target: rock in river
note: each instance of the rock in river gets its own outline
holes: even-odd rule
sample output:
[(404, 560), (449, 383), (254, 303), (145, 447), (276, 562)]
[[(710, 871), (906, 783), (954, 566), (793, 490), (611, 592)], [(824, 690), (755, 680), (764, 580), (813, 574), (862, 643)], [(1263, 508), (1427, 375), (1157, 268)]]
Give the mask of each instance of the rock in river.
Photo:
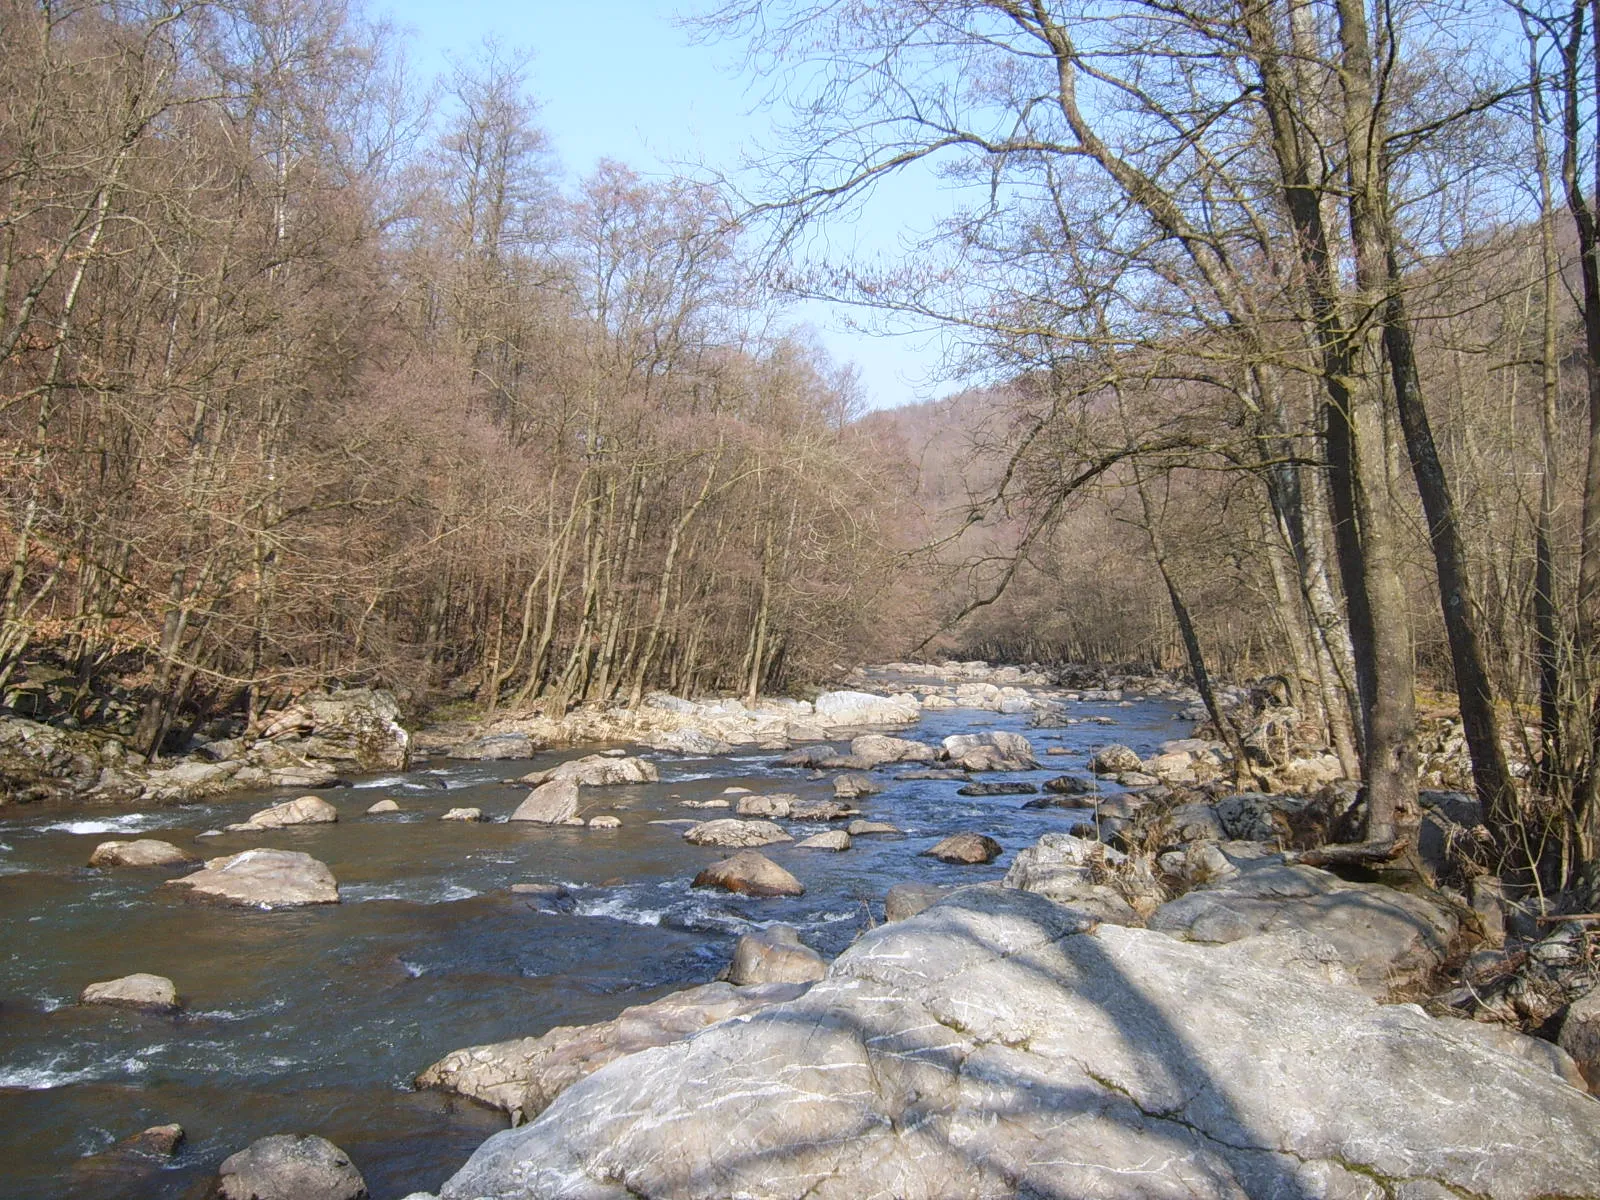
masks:
[(579, 792), (577, 783), (570, 779), (557, 779), (542, 784), (533, 790), (510, 816), (509, 820), (555, 825), (564, 823), (576, 814)]
[(835, 851), (845, 851), (851, 848), (852, 842), (848, 831), (835, 829), (814, 835), (796, 843), (796, 849), (813, 849)]
[(374, 803), (365, 810), (365, 815), (379, 815), (397, 813), (400, 809), (396, 801), (391, 798), (385, 798)]
[(166, 841), (150, 838), (131, 841), (109, 841), (98, 844), (88, 862), (89, 867), (148, 867), (186, 865), (200, 861), (198, 857)]
[(263, 1138), (221, 1162), (217, 1192), (221, 1200), (366, 1200), (369, 1194), (362, 1175), (343, 1151), (320, 1136), (283, 1134)]
[(782, 828), (770, 821), (722, 818), (695, 824), (684, 832), (683, 839), (693, 844), (733, 848), (761, 846), (794, 840)]
[(800, 896), (805, 892), (804, 885), (787, 871), (756, 851), (747, 850), (712, 864), (696, 874), (692, 887), (717, 887), (732, 892), (759, 897)]
[(923, 853), (947, 863), (971, 865), (991, 862), (1003, 852), (1000, 844), (988, 836), (969, 832), (962, 832), (947, 837)]
[(442, 821), (463, 822), (481, 822), (483, 818), (483, 813), (480, 807), (453, 807), (440, 816)]
[(1541, 1068), (1462, 1035), (1410, 1005), (1381, 1006), (1355, 988), (1330, 984), (1289, 959), (1272, 966), (1246, 942), (1220, 947), (1186, 943), (1153, 931), (1100, 924), (1033, 894), (979, 886), (960, 891), (918, 917), (866, 932), (804, 996), (603, 1069), (564, 1092), (536, 1123), (492, 1136), (440, 1190), (441, 1200), (623, 1200), (627, 1197), (743, 1196), (753, 1200), (852, 1200), (859, 1197), (1094, 1197), (1103, 1200), (1379, 1200), (1437, 1200), (1466, 1195), (1503, 1200), (1600, 1195), (1600, 1125), (1593, 1100)]
[(246, 822), (225, 827), (229, 832), (245, 832), (307, 824), (333, 823), (338, 821), (338, 810), (330, 803), (314, 795), (306, 795), (259, 811), (251, 815)]
[(977, 797), (1015, 795), (1031, 795), (1037, 793), (1038, 789), (1035, 785), (1023, 782), (978, 782), (965, 785), (957, 789), (957, 794), (964, 796)]
[(857, 773), (846, 773), (835, 778), (833, 782), (835, 797), (841, 800), (847, 800), (877, 794), (883, 790), (881, 786), (869, 776)]
[(243, 906), (270, 908), (339, 903), (339, 896), (336, 880), (326, 865), (303, 852), (255, 848), (234, 855), (207, 860), (201, 871), (166, 881), (164, 886), (185, 889), (201, 897)]
[(555, 780), (568, 780), (575, 784), (587, 786), (607, 786), (659, 782), (659, 773), (654, 764), (639, 757), (616, 757), (603, 754), (595, 754), (565, 762), (552, 769), (534, 772), (522, 777), (519, 782), (536, 786)]
[(826, 973), (826, 963), (822, 956), (802, 942), (796, 929), (788, 925), (776, 924), (741, 936), (735, 947), (732, 960), (723, 977), (727, 982), (741, 987), (756, 984), (789, 983), (809, 983), (823, 978)]
[(80, 1003), (107, 1005), (170, 1012), (178, 1010), (181, 1006), (175, 986), (169, 978), (147, 973), (135, 973), (117, 979), (89, 984), (80, 995)]
[(936, 756), (935, 748), (924, 742), (878, 734), (868, 734), (857, 737), (851, 741), (850, 754), (869, 768), (887, 764), (905, 762), (932, 762)]

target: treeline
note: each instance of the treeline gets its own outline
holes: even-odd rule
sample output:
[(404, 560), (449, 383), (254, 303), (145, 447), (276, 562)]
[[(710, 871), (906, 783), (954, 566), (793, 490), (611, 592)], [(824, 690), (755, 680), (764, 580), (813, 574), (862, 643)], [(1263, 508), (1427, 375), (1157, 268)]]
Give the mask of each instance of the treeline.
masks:
[(1065, 649), (1130, 659), (1178, 645), (1222, 731), (1230, 730), (1206, 683), (1218, 663), (1275, 666), (1291, 678), (1293, 699), (1365, 785), (1367, 837), (1324, 858), (1375, 862), (1406, 852), (1417, 817), (1418, 686), (1444, 683), (1457, 697), (1476, 788), (1505, 863), (1561, 884), (1600, 859), (1600, 254), (1596, 239), (1596, 109), (1600, 6), (1592, 0), (1404, 4), (1396, 0), (1239, 0), (1222, 4), (938, 2), (845, 5), (732, 0), (712, 24), (755, 45), (760, 66), (808, 79), (769, 198), (786, 236), (864, 198), (883, 176), (922, 163), (974, 184), (974, 203), (930, 231), (915, 260), (892, 271), (817, 269), (812, 287), (944, 326), (965, 348), (966, 364), (997, 379), (943, 529), (950, 561), (966, 566), (946, 609), (969, 620), (968, 645), (1034, 645), (1054, 635)]
[(381, 683), (417, 697), (470, 696), (485, 704), (637, 699), (645, 689), (776, 689), (854, 656), (877, 587), (894, 491), (870, 439), (853, 425), (853, 383), (805, 345), (763, 335), (773, 316), (721, 198), (691, 182), (643, 180), (614, 163), (565, 188), (549, 158), (521, 61), (490, 46), (428, 101), (405, 75), (392, 37), (337, 1), (285, 0), (59, 5), (0, 0), (0, 522), (9, 556), (0, 567), (0, 698), (19, 703), (38, 668), (72, 675), (82, 695), (115, 678), (144, 699), (136, 735), (148, 750), (206, 713), (253, 714), (297, 689), (330, 684)]

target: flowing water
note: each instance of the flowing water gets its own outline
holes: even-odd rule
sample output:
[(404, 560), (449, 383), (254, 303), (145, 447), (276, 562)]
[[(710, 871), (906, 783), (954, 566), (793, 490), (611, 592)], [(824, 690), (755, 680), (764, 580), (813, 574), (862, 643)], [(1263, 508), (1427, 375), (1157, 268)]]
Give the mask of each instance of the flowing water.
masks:
[[(0, 976), (0, 1197), (193, 1197), (203, 1195), (222, 1157), (269, 1133), (320, 1133), (350, 1153), (378, 1200), (438, 1186), (505, 1118), (468, 1102), (410, 1088), (415, 1073), (454, 1048), (614, 1017), (623, 1008), (715, 977), (741, 931), (784, 921), (827, 956), (836, 955), (881, 914), (885, 890), (906, 879), (950, 884), (999, 878), (1018, 849), (1073, 822), (1069, 810), (1024, 810), (1026, 796), (960, 797), (956, 781), (897, 781), (894, 767), (875, 773), (887, 790), (856, 802), (865, 816), (898, 824), (904, 837), (859, 837), (850, 852), (804, 851), (785, 844), (762, 849), (808, 885), (804, 898), (756, 900), (688, 887), (697, 870), (730, 852), (683, 843), (679, 823), (732, 814), (683, 806), (733, 787), (831, 797), (831, 778), (775, 765), (776, 753), (741, 752), (703, 760), (656, 754), (660, 784), (583, 790), (584, 814), (614, 811), (624, 825), (612, 831), (506, 823), (525, 791), (504, 781), (587, 751), (568, 751), (505, 764), (442, 762), (320, 793), (341, 810), (338, 824), (194, 839), (288, 795), (236, 794), (212, 803), (138, 811), (50, 808), (0, 818), (0, 914), (5, 940)], [(169, 870), (91, 870), (84, 865), (99, 841), (154, 836), (214, 857), (261, 845), (304, 851), (329, 864), (342, 887), (340, 905), (270, 912), (197, 904), (159, 886)], [(1029, 731), (1025, 719), (957, 709), (928, 714), (907, 736), (935, 742), (949, 733), (1008, 728), (1028, 733), (1048, 772), (980, 778), (1041, 780), (1083, 766), (1085, 751), (1118, 740), (1143, 753), (1186, 731), (1167, 702), (1071, 705), (1072, 716), (1115, 720)], [(169, 976), (186, 1006), (174, 1017), (75, 1003), (84, 985), (141, 970)], [(172, 1163), (134, 1175), (100, 1155), (125, 1135), (168, 1121), (182, 1124), (189, 1139)], [(919, 855), (941, 837), (965, 828), (992, 834), (1007, 852), (989, 866), (950, 866)], [(577, 906), (570, 913), (549, 912), (509, 889), (522, 881), (565, 884)], [(440, 823), (448, 807), (481, 806), (485, 823)], [(365, 807), (391, 795), (403, 812), (366, 818)], [(824, 828), (784, 822), (798, 839)]]

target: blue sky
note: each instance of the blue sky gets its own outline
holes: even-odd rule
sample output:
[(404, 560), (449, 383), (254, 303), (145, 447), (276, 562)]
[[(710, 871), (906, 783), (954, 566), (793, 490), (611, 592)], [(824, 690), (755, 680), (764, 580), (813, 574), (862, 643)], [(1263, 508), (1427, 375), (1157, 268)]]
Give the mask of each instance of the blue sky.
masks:
[[(506, 0), (369, 0), (371, 13), (409, 31), (408, 54), (418, 74), (428, 79), (446, 69), (450, 55), (469, 58), (487, 35), (497, 36), (504, 47), (527, 47), (535, 53), (530, 90), (541, 106), (542, 121), (568, 179), (582, 177), (602, 158), (615, 158), (643, 174), (670, 173), (677, 164), (694, 161), (733, 171), (743, 150), (767, 137), (776, 114), (756, 108), (760, 93), (735, 74), (737, 47), (699, 45), (673, 21), (674, 6), (639, 0), (615, 0), (602, 7), (544, 0), (516, 3)], [(926, 335), (876, 336), (850, 331), (845, 314), (814, 303), (796, 311), (793, 319), (811, 325), (835, 361), (856, 363), (868, 405), (886, 408), (950, 391), (932, 378), (940, 362), (935, 341)], [(903, 217), (926, 221), (932, 212), (909, 184), (900, 186), (891, 200), (871, 206), (854, 227), (833, 230), (831, 245), (851, 244), (868, 253), (894, 253)]]

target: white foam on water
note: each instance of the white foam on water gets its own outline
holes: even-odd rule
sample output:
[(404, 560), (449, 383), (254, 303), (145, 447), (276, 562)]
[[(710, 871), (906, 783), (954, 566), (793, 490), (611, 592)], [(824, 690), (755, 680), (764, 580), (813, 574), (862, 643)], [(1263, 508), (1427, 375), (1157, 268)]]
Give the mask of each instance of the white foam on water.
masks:
[(112, 818), (85, 820), (71, 820), (48, 823), (37, 827), (42, 832), (62, 832), (80, 835), (89, 835), (113, 833), (129, 833), (176, 823), (170, 814), (132, 813)]
[(663, 910), (640, 907), (631, 903), (630, 897), (623, 895), (611, 895), (597, 899), (579, 900), (575, 910), (576, 915), (588, 917), (601, 917), (643, 926), (659, 926), (664, 915)]
[(413, 963), (404, 959), (398, 959), (399, 964), (409, 977), (414, 978), (419, 978), (426, 974), (427, 970), (425, 966)]
[[(75, 1069), (65, 1069), (62, 1065), (67, 1057), (66, 1051), (53, 1056), (45, 1063), (29, 1066), (0, 1066), (0, 1089), (30, 1090), (51, 1090), (76, 1084), (128, 1074), (141, 1074), (148, 1070), (149, 1064), (141, 1057), (137, 1055), (104, 1063), (93, 1064)], [(164, 1044), (158, 1044), (144, 1049), (143, 1054), (152, 1054), (165, 1049)]]
[(368, 789), (401, 786), (408, 782), (404, 776), (385, 776), (376, 779), (358, 782), (351, 785), (353, 789)]
[(341, 887), (341, 899), (348, 902), (401, 901), (426, 904), (455, 902), (472, 898), (481, 894), (478, 890), (455, 884), (412, 885), (388, 883), (384, 884), (346, 885)]

